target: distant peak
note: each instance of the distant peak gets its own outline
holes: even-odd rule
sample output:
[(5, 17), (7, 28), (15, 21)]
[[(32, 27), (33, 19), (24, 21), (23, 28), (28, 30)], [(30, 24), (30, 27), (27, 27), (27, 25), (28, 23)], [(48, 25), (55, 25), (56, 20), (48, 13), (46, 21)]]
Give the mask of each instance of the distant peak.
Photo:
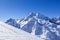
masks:
[(36, 16), (40, 15), (38, 14), (40, 13), (36, 13)]
[(35, 15), (35, 13), (31, 12), (30, 11), (29, 15)]
[(60, 16), (56, 17), (51, 18), (55, 20), (60, 20)]
[(32, 12), (31, 11), (27, 17), (29, 18), (35, 16), (35, 13)]
[(57, 19), (60, 19), (60, 16), (58, 16)]
[[(30, 18), (34, 16), (40, 18), (44, 18), (42, 19), (46, 18), (46, 16), (44, 16), (44, 15), (39, 13), (39, 12), (36, 13), (30, 12), (28, 16), (26, 17)], [(48, 18), (49, 17), (47, 17), (47, 18)]]
[(11, 17), (9, 20), (13, 20)]
[(37, 13), (30, 12), (29, 15), (32, 16), (36, 16), (43, 15), (38, 12)]

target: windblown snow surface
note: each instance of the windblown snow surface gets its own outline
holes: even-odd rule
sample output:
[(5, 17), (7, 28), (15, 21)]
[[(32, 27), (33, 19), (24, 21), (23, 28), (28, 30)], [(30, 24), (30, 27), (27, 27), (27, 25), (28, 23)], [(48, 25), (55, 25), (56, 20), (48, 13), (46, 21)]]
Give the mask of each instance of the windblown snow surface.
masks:
[(20, 29), (16, 28), (5, 23), (0, 21), (0, 40), (44, 40), (37, 37), (34, 35), (28, 34), (30, 33), (25, 32)]

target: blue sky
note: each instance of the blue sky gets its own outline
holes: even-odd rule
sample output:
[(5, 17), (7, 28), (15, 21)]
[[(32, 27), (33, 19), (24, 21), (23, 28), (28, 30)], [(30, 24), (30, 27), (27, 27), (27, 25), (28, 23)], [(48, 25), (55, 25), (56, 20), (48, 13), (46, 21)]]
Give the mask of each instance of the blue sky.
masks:
[(29, 12), (39, 12), (44, 15), (50, 17), (55, 17), (60, 16), (60, 0), (0, 0), (0, 21), (5, 21), (10, 18), (15, 18), (13, 19), (21, 18), (28, 15)]

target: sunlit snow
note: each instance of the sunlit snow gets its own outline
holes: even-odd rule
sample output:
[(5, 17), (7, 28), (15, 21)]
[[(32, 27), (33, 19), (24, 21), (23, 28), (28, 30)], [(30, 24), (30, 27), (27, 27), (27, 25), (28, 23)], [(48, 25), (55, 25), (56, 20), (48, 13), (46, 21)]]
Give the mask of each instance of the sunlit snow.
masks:
[[(34, 35), (32, 35), (28, 33), (16, 28), (9, 25), (2, 22), (0, 22), (0, 40), (40, 40), (40, 38), (39, 38)], [(42, 39), (41, 38), (41, 40), (42, 40)]]

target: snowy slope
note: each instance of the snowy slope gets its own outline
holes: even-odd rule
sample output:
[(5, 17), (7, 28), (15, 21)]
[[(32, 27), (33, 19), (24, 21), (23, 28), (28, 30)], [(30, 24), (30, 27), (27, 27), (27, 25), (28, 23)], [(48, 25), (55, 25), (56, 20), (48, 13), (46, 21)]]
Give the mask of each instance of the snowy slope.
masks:
[[(0, 40), (40, 40), (40, 38), (39, 38), (34, 35), (29, 34), (29, 33), (23, 31), (14, 27), (4, 23), (0, 21)], [(41, 40), (42, 40), (42, 39), (41, 38)]]

